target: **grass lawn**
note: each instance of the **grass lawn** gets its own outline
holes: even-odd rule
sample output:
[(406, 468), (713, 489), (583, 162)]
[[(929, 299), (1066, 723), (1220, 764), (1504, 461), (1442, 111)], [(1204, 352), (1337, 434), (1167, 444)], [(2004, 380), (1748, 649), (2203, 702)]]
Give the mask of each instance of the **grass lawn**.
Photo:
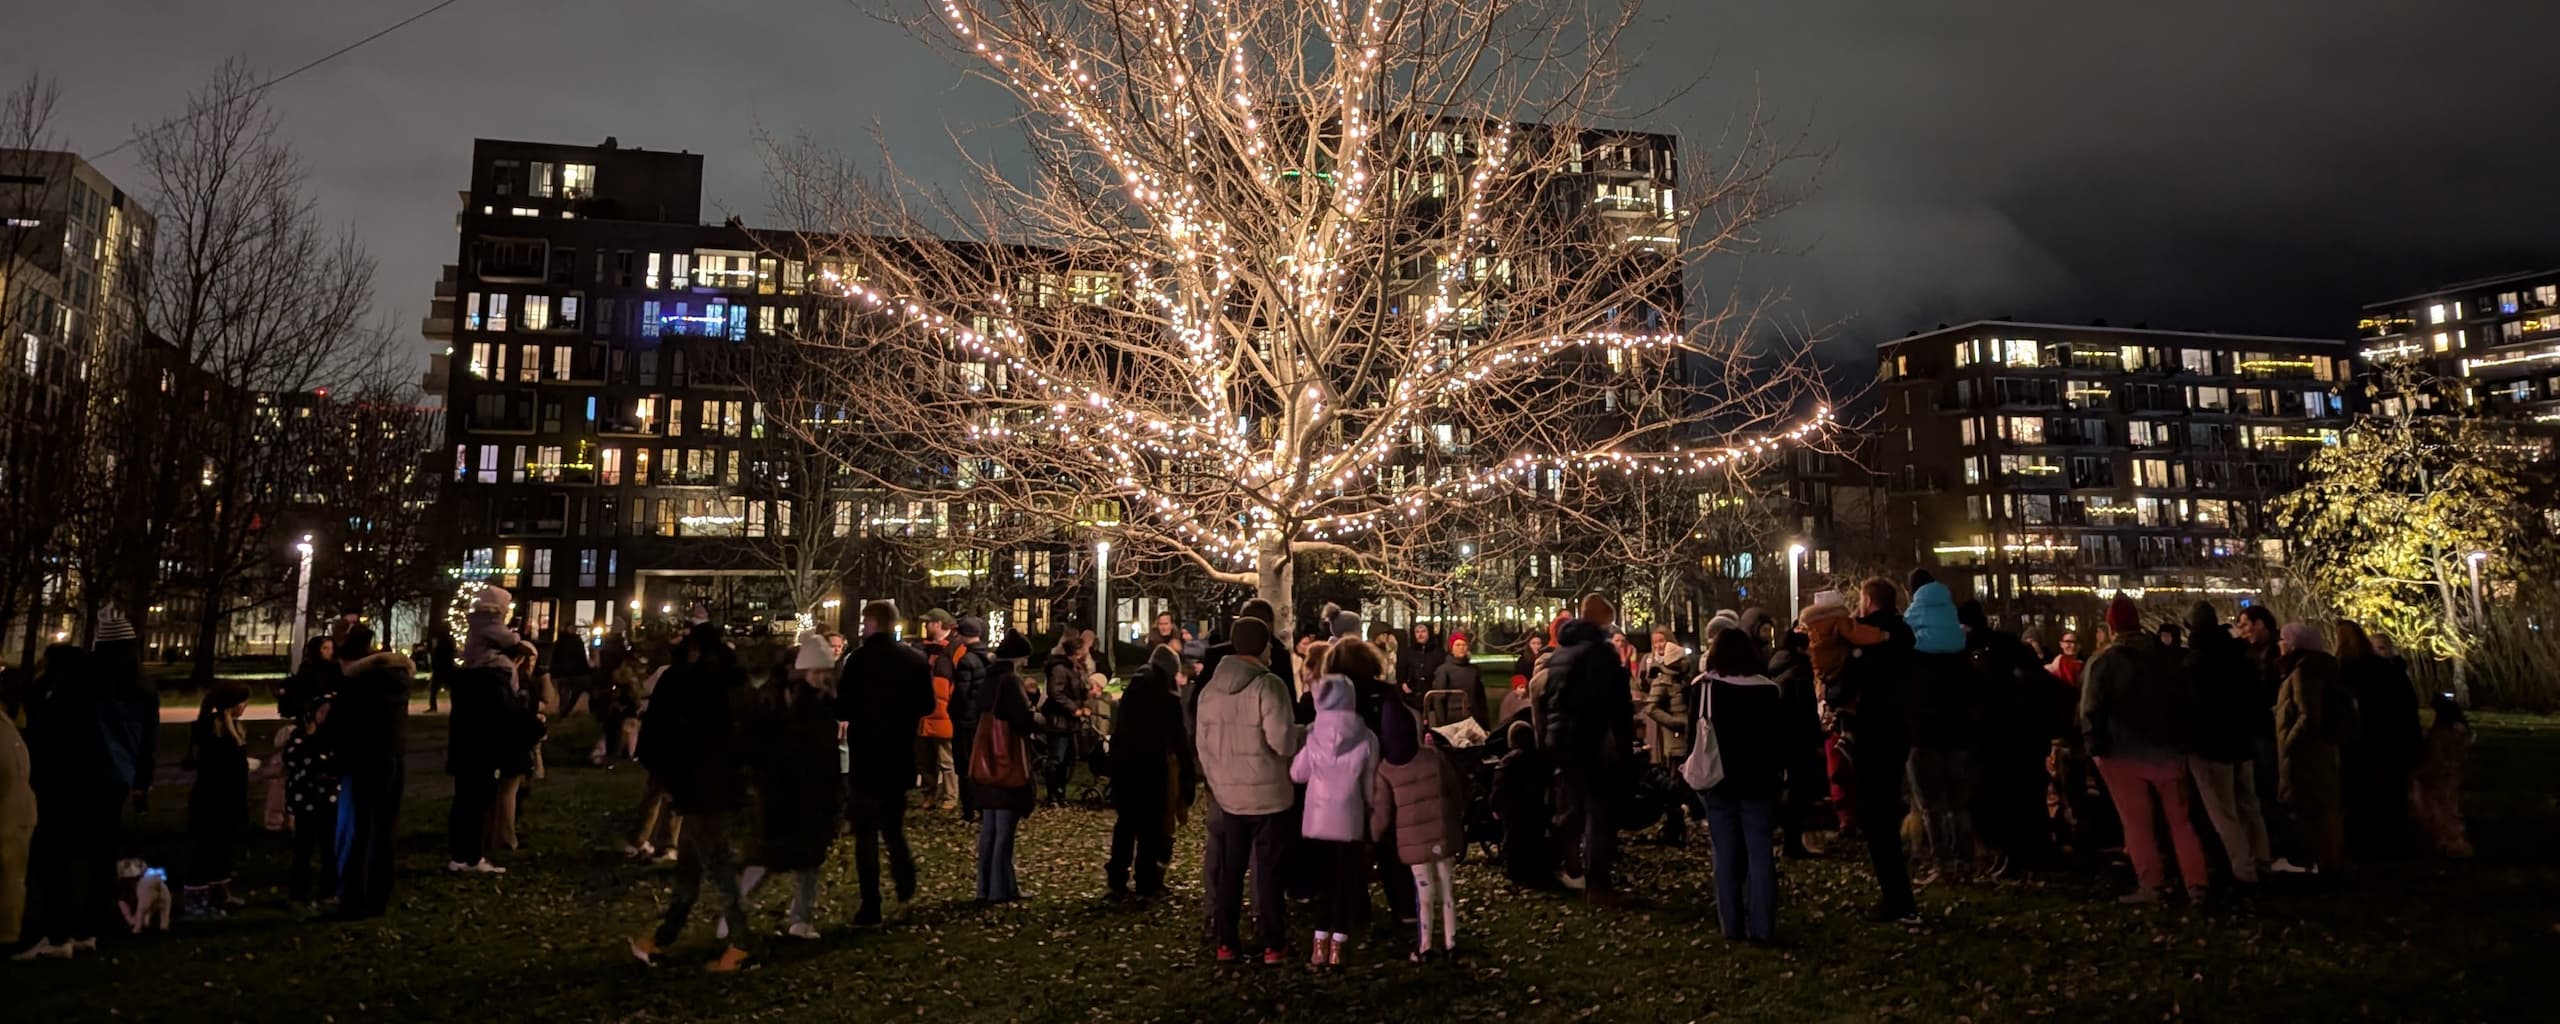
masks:
[[(302, 923), (280, 906), (281, 841), (264, 837), (245, 854), (246, 909), (227, 921), (109, 942), (96, 958), (0, 966), (0, 1019), (25, 1021), (764, 1020), (1460, 1021), (1851, 1020), (2549, 1020), (2560, 972), (2560, 721), (2484, 715), (2470, 797), (2477, 860), (2372, 869), (2343, 891), (2275, 890), (2251, 910), (2120, 909), (2109, 898), (2131, 882), (2127, 871), (1925, 890), (1922, 927), (1867, 926), (1856, 916), (1871, 896), (1864, 869), (1843, 857), (1783, 868), (1780, 947), (1743, 949), (1717, 938), (1703, 836), (1684, 848), (1631, 843), (1625, 870), (1650, 906), (1609, 912), (1510, 888), (1485, 864), (1460, 868), (1462, 958), (1418, 968), (1402, 961), (1409, 934), (1362, 936), (1337, 975), (1210, 965), (1199, 945), (1198, 826), (1180, 838), (1170, 901), (1138, 910), (1099, 903), (1109, 817), (1092, 810), (1044, 811), (1027, 820), (1019, 844), (1028, 903), (982, 911), (971, 902), (973, 834), (945, 813), (913, 817), (924, 888), (909, 921), (879, 932), (852, 932), (850, 842), (830, 868), (820, 942), (769, 941), (749, 973), (717, 979), (694, 968), (713, 954), (707, 912), (676, 951), (681, 964), (651, 972), (627, 957), (622, 941), (649, 926), (671, 876), (668, 867), (630, 865), (614, 854), (642, 782), (635, 769), (591, 770), (576, 753), (594, 728), (585, 718), (564, 727), (528, 811), (530, 849), (498, 856), (513, 871), (500, 879), (441, 875), (445, 779), (435, 771), (442, 719), (417, 719), (395, 907), (384, 920), (354, 925)], [(155, 863), (183, 865), (183, 789), (165, 785), (139, 829)], [(775, 927), (784, 892), (759, 892), (759, 927)]]

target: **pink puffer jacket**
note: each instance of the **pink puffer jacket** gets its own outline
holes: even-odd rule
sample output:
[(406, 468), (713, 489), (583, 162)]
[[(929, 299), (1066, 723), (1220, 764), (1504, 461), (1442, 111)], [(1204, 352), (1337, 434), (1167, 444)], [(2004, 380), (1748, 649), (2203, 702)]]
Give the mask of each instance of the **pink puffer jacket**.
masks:
[(1451, 858), (1462, 848), (1466, 795), (1455, 769), (1438, 749), (1426, 746), (1405, 764), (1378, 763), (1370, 801), (1370, 831), (1379, 838), (1393, 836), (1401, 863), (1409, 865), (1430, 863)]

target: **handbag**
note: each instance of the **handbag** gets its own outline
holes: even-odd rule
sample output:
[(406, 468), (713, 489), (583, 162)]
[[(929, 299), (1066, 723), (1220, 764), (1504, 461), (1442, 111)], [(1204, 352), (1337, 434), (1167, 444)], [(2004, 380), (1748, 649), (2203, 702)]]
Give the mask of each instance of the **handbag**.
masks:
[(1000, 718), (991, 717), (981, 721), (974, 735), (969, 760), (969, 778), (971, 783), (1000, 788), (1016, 788), (1030, 785), (1027, 742), (1014, 735), (1009, 724)]
[(1722, 783), (1725, 772), (1718, 739), (1713, 726), (1712, 704), (1713, 678), (1705, 678), (1700, 688), (1700, 712), (1691, 742), (1691, 749), (1679, 768), (1682, 779), (1692, 790), (1704, 791)]

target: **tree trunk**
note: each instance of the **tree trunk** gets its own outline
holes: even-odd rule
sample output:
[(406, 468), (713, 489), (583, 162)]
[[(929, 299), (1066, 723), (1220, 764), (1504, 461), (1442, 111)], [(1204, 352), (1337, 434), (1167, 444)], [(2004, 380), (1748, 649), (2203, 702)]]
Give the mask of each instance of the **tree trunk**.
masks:
[(1296, 629), (1294, 602), (1294, 551), (1285, 539), (1273, 535), (1258, 544), (1256, 562), (1256, 595), (1274, 608), (1274, 632), (1283, 644), (1288, 644)]
[[(214, 680), (215, 649), (223, 616), (209, 607), (202, 615), (198, 624), (196, 648), (191, 653), (190, 680), (199, 688), (209, 687)], [(213, 602), (208, 598), (208, 606)]]

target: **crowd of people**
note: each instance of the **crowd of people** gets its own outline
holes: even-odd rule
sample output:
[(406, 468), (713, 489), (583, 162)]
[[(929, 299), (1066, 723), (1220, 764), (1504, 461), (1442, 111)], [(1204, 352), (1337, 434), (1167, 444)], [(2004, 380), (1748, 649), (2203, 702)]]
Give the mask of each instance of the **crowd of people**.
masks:
[[(1267, 602), (1248, 601), (1210, 644), (1160, 615), (1144, 640), (1145, 662), (1113, 695), (1092, 633), (1070, 633), (1043, 659), (1017, 635), (994, 646), (983, 620), (931, 610), (911, 643), (890, 603), (862, 606), (856, 637), (804, 630), (770, 679), (755, 685), (728, 636), (701, 612), (663, 651), (524, 639), (503, 589), (479, 592), (458, 637), (437, 636), (411, 657), (376, 650), (371, 629), (351, 620), (312, 642), (276, 695), (280, 724), (261, 758), (237, 684), (207, 691), (187, 740), (189, 852), (178, 881), (188, 916), (223, 915), (253, 785), (266, 785), (267, 826), (288, 836), (288, 898), (315, 913), (355, 920), (384, 913), (407, 761), (406, 720), (420, 661), (449, 709), (447, 871), (457, 877), (503, 874), (555, 720), (586, 708), (600, 723), (592, 763), (638, 762), (647, 780), (624, 853), (674, 863), (674, 887), (656, 927), (628, 943), (642, 962), (662, 962), (711, 890), (716, 972), (745, 966), (757, 936), (747, 898), (766, 878), (792, 876), (783, 937), (817, 938), (820, 875), (849, 831), (858, 887), (855, 927), (878, 927), (916, 897), (919, 869), (906, 832), (910, 809), (956, 813), (976, 828), (975, 899), (990, 905), (1022, 900), (1014, 846), (1034, 811), (1073, 801), (1081, 762), (1090, 798), (1114, 816), (1102, 890), (1111, 901), (1160, 901), (1182, 825), (1202, 816), (1203, 941), (1215, 961), (1340, 966), (1382, 903), (1424, 961), (1458, 948), (1454, 863), (1472, 848), (1494, 853), (1508, 883), (1609, 904), (1631, 900), (1616, 867), (1621, 835), (1656, 827), (1668, 843), (1705, 823), (1720, 931), (1735, 942), (1771, 942), (1780, 927), (1778, 863), (1860, 846), (1878, 887), (1872, 920), (1914, 921), (1917, 887), (2130, 862), (2129, 903), (2208, 899), (2288, 873), (2342, 880), (2360, 860), (2467, 851), (2457, 801), (2468, 726), (2448, 697), (2422, 729), (2419, 694), (2388, 640), (2349, 622), (2280, 624), (2260, 605), (2225, 623), (2203, 602), (2179, 622), (2147, 626), (2130, 599), (2110, 601), (2086, 659), (2068, 631), (2052, 658), (1922, 573), (1908, 591), (1882, 578), (1816, 597), (1788, 621), (1753, 607), (1714, 615), (1690, 647), (1670, 625), (1628, 631), (1598, 594), (1525, 637), (1503, 699), (1490, 702), (1472, 638), (1417, 624), (1408, 637), (1329, 605), (1293, 641)], [(141, 681), (131, 626), (109, 609), (94, 646), (49, 648), (23, 708), (0, 718), (0, 935), (22, 958), (67, 957), (94, 947), (114, 905), (124, 805), (146, 800), (156, 754), (157, 696)]]

